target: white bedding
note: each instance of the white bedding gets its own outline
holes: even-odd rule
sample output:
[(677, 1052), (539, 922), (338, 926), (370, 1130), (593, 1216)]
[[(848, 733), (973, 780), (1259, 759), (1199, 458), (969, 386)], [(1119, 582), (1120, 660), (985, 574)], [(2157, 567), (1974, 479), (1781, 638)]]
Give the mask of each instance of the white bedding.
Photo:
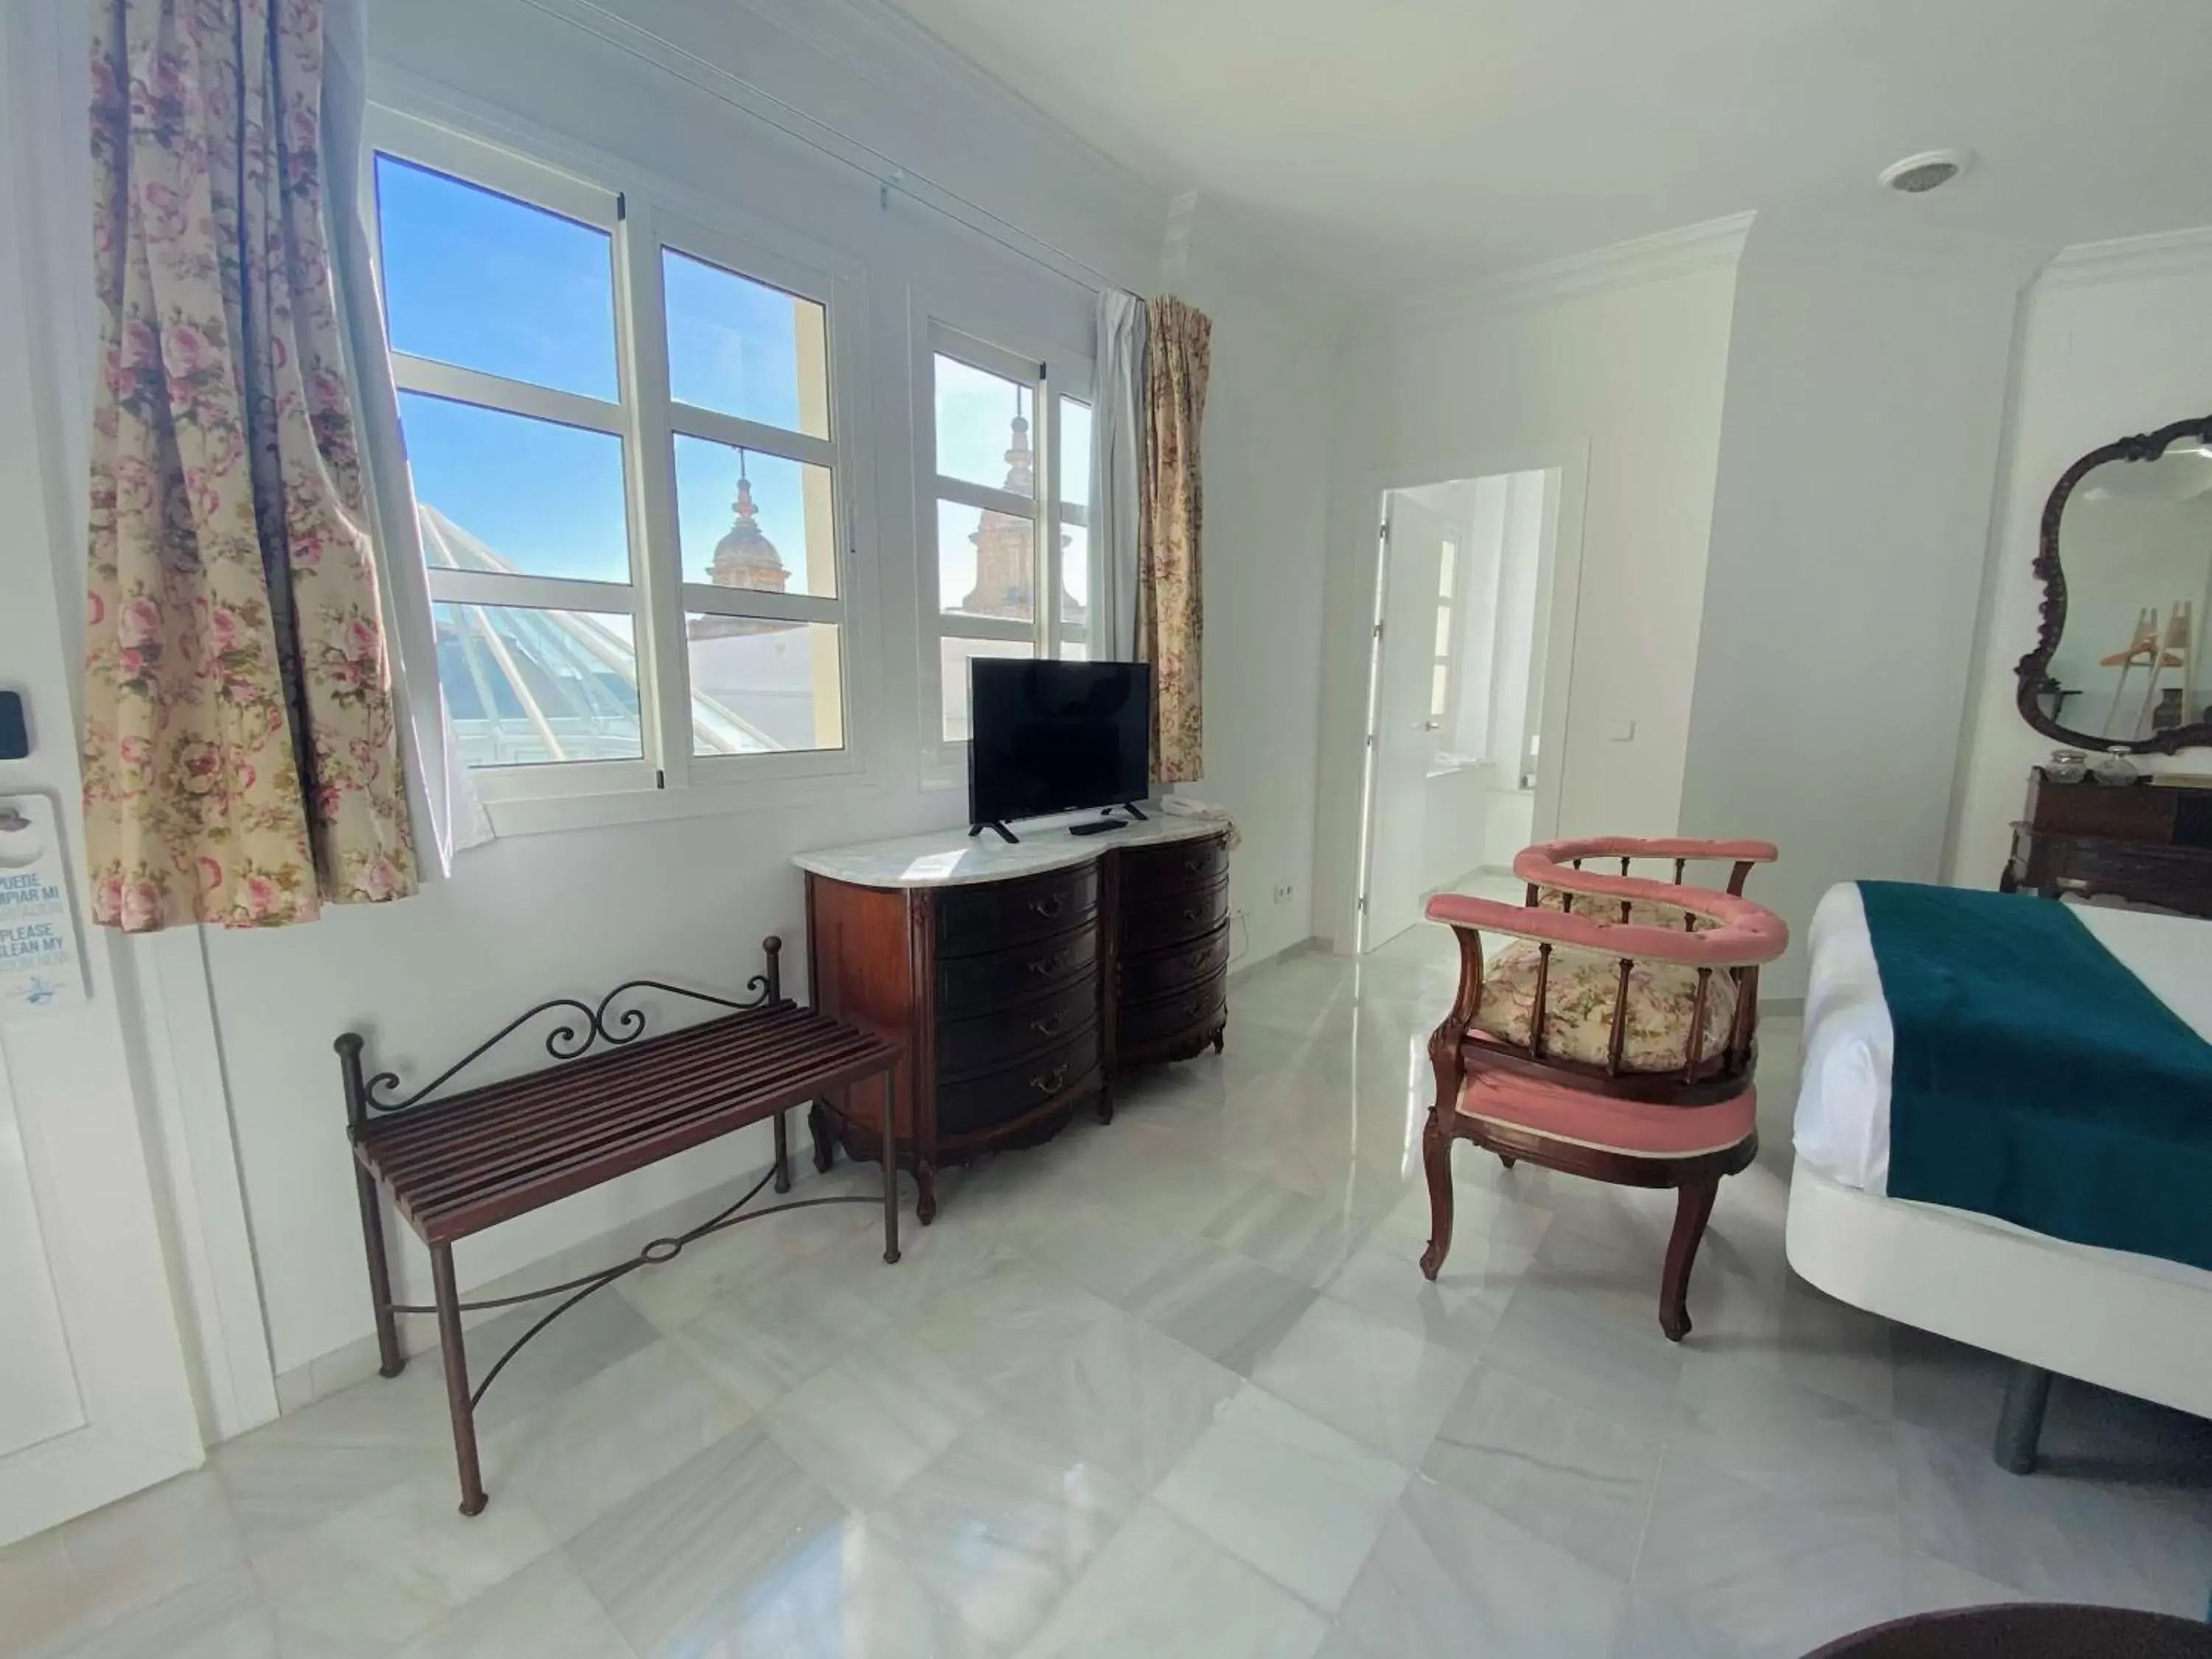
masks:
[[(1808, 940), (1811, 960), (1794, 1139), (1799, 1157), (1845, 1187), (1886, 1195), (1889, 1152), (1890, 1078), (1894, 1037), (1857, 886), (1844, 883), (1829, 890), (1815, 912)], [(2212, 1042), (2212, 921), (2082, 905), (2075, 912), (2094, 936), (2199, 1036)]]

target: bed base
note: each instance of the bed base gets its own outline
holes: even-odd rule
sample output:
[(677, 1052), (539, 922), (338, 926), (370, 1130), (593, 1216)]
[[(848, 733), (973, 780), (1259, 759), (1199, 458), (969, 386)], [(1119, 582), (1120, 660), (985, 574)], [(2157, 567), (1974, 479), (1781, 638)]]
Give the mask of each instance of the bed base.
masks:
[(2202, 1417), (2212, 1418), (2212, 1370), (2202, 1359), (2212, 1348), (2212, 1273), (2108, 1250), (2094, 1250), (1941, 1206), (1893, 1200), (1845, 1187), (1800, 1160), (1792, 1176), (1786, 1229), (1787, 1260), (1800, 1277), (1844, 1303), (2015, 1361), (1994, 1445), (1995, 1462), (2015, 1474), (2032, 1472), (2052, 1375), (2063, 1374)]

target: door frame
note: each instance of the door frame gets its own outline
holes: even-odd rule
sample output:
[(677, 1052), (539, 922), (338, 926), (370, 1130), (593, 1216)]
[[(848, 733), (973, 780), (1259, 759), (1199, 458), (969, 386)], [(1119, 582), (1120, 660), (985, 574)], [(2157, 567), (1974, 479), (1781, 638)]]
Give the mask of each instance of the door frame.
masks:
[(1586, 436), (1488, 450), (1364, 472), (1357, 499), (1373, 504), (1374, 547), (1364, 719), (1358, 729), (1360, 792), (1351, 896), (1354, 955), (1367, 949), (1367, 897), (1372, 842), (1374, 768), (1377, 761), (1381, 656), (1376, 629), (1386, 605), (1389, 564), (1386, 534), (1391, 492), (1516, 472), (1555, 470), (1559, 475), (1539, 734), (1540, 757), (1532, 813), (1532, 836), (1540, 842), (1558, 836), (1566, 761), (1575, 646), (1584, 541), (1589, 448)]

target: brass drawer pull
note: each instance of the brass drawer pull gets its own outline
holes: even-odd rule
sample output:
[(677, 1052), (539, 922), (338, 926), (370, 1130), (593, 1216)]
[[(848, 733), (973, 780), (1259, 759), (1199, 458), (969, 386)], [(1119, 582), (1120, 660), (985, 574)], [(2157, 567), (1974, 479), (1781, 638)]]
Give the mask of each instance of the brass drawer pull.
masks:
[(1209, 919), (1206, 913), (1209, 907), (1200, 905), (1184, 907), (1181, 914), (1184, 920), (1194, 922)]
[(1067, 1068), (1064, 1063), (1056, 1066), (1048, 1073), (1042, 1073), (1033, 1076), (1030, 1080), (1030, 1086), (1044, 1095), (1049, 1096), (1058, 1091), (1065, 1082)]
[(1191, 997), (1188, 1006), (1189, 1013), (1194, 1017), (1205, 1012), (1211, 1000), (1209, 993), (1202, 992)]
[(1072, 952), (1063, 950), (1048, 957), (1030, 960), (1026, 965), (1029, 971), (1041, 976), (1048, 976), (1061, 970), (1072, 958)]
[(1064, 1012), (1055, 1012), (1049, 1015), (1033, 1018), (1029, 1023), (1030, 1029), (1040, 1035), (1048, 1037), (1058, 1034), (1063, 1029), (1066, 1020)]
[(1182, 862), (1183, 868), (1187, 873), (1194, 874), (1201, 873), (1210, 866), (1210, 858), (1202, 854), (1185, 857)]
[(1065, 894), (1054, 893), (1046, 896), (1028, 901), (1026, 908), (1034, 914), (1043, 919), (1053, 919), (1060, 915), (1065, 908)]
[(1184, 958), (1185, 966), (1194, 969), (1201, 968), (1208, 964), (1212, 959), (1212, 951), (1210, 945), (1190, 951)]

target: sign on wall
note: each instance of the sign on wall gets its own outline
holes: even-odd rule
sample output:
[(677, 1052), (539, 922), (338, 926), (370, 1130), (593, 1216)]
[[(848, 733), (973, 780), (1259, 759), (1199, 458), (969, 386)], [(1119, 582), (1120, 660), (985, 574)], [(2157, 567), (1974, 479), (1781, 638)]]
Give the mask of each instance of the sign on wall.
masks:
[(86, 995), (82, 960), (63, 857), (63, 840), (53, 801), (40, 794), (0, 795), (0, 1019), (13, 1018), (32, 1012), (82, 1004)]

